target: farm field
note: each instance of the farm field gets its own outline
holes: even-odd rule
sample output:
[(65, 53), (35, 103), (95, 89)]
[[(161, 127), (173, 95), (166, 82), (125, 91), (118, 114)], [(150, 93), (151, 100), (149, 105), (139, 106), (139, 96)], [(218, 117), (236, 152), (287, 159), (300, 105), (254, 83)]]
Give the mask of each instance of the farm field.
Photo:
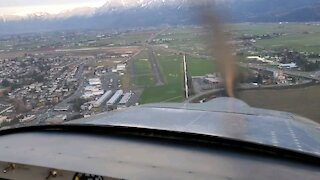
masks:
[(291, 48), (297, 51), (305, 51), (310, 53), (312, 52), (316, 53), (320, 53), (320, 33), (313, 33), (311, 34), (291, 34), (279, 37), (277, 37), (270, 39), (259, 40), (257, 43), (259, 46), (263, 46), (263, 47), (272, 49), (277, 48), (283, 48), (288, 47), (286, 48)]
[(276, 110), (290, 112), (309, 118), (315, 121), (320, 122), (319, 100), (320, 98), (320, 86), (312, 86), (310, 87), (293, 89), (275, 90), (253, 90), (243, 91), (239, 92), (239, 98), (243, 100), (253, 107), (256, 107)]
[(154, 33), (158, 31), (154, 30), (145, 30), (143, 31), (138, 31), (136, 32), (134, 31), (127, 33), (122, 34), (114, 37), (111, 37), (99, 40), (95, 43), (97, 46), (113, 44), (115, 45), (118, 44), (120, 45), (125, 44), (140, 44), (146, 41), (150, 35), (151, 36)]
[[(265, 39), (257, 41), (257, 45), (261, 46), (265, 48), (280, 48), (285, 47), (292, 48), (299, 51), (316, 52), (320, 52), (320, 45), (319, 41), (320, 37), (320, 26), (300, 23), (285, 23), (281, 24), (277, 23), (238, 23), (236, 24), (228, 24), (225, 26), (227, 31), (232, 33), (233, 37), (236, 38), (245, 35), (253, 36), (258, 35), (264, 35), (268, 34), (271, 35), (275, 33), (287, 34), (284, 36), (277, 37), (270, 39)], [(206, 48), (206, 40), (207, 38), (204, 29), (197, 27), (181, 27), (177, 28), (172, 28), (158, 36), (158, 38), (169, 38), (173, 40), (164, 43), (170, 48), (182, 51), (189, 52), (197, 54), (208, 54), (208, 50)]]
[(170, 29), (164, 33), (163, 33), (157, 37), (160, 39), (166, 38), (169, 39), (173, 39), (164, 43), (168, 45), (169, 49), (170, 48), (182, 51), (200, 54), (204, 54), (206, 53), (206, 49), (205, 45), (206, 35), (203, 29), (199, 28), (191, 27), (185, 27), (183, 28), (176, 28)]
[(243, 34), (250, 35), (260, 35), (278, 33), (296, 34), (300, 33), (309, 32), (314, 32), (312, 33), (320, 32), (320, 26), (311, 25), (300, 23), (278, 24), (280, 23), (239, 23), (235, 24), (230, 24), (226, 26), (238, 33), (236, 34), (245, 35)]

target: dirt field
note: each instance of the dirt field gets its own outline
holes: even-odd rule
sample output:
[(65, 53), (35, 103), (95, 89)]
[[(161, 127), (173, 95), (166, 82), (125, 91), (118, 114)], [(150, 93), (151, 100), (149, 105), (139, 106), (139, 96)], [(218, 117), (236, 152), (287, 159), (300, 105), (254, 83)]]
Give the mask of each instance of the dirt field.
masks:
[(255, 90), (241, 91), (238, 97), (246, 102), (250, 105), (255, 107), (271, 109), (290, 112), (309, 118), (320, 123), (320, 86), (310, 86), (312, 87), (300, 88), (296, 89), (274, 90)]

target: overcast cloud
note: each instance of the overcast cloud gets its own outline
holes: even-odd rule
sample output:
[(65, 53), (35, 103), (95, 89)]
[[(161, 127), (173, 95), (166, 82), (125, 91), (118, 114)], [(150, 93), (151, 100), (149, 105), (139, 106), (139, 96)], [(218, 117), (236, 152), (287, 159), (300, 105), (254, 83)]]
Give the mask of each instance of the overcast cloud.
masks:
[(45, 12), (53, 14), (55, 14), (65, 10), (71, 9), (79, 7), (99, 7), (103, 5), (106, 1), (107, 0), (0, 0), (0, 15), (19, 15), (21, 16), (37, 12)]
[(3, 7), (8, 7), (23, 6), (27, 6), (34, 5), (32, 6), (39, 5), (52, 5), (71, 4), (88, 3), (94, 3), (101, 2), (101, 0), (0, 0), (0, 6)]

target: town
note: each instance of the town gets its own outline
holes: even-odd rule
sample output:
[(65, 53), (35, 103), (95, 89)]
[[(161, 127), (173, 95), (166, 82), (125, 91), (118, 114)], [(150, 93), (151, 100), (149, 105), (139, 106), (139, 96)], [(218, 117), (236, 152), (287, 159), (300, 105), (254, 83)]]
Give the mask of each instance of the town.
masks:
[[(138, 98), (133, 90), (126, 88), (124, 90), (120, 81), (125, 72), (127, 60), (140, 50), (133, 46), (128, 47), (122, 46), (118, 48), (111, 47), (103, 50), (93, 48), (88, 50), (71, 49), (67, 50), (66, 47), (81, 47), (81, 45), (69, 42), (71, 45), (50, 44), (38, 46), (31, 50), (28, 45), (21, 48), (12, 47), (2, 50), (8, 53), (20, 51), (27, 52), (15, 57), (0, 58), (0, 77), (1, 81), (0, 96), (0, 123), (3, 126), (30, 124), (53, 123), (58, 123), (92, 115), (101, 112), (124, 108), (138, 104)], [(43, 35), (40, 37), (32, 35), (31, 37), (20, 37), (19, 41), (31, 42), (30, 38), (34, 38), (32, 41), (40, 43), (50, 38)], [(63, 34), (61, 36), (62, 41), (67, 39)], [(103, 37), (97, 33), (96, 38)], [(9, 39), (5, 38), (1, 41), (5, 42)], [(73, 39), (73, 37), (68, 36), (69, 39)], [(92, 41), (88, 40), (90, 45)]]

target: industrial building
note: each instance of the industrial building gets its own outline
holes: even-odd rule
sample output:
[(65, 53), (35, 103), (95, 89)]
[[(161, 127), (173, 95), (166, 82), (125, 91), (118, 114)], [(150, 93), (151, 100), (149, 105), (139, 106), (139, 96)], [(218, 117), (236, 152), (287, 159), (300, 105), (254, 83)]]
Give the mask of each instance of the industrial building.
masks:
[(21, 124), (22, 123), (29, 122), (35, 120), (36, 118), (36, 116), (34, 115), (29, 115), (25, 117), (24, 118), (19, 120)]
[(131, 97), (131, 93), (125, 93), (121, 100), (119, 101), (119, 105), (124, 106), (126, 106)]
[(87, 99), (88, 99), (95, 96), (103, 95), (104, 94), (104, 90), (97, 90), (99, 91), (94, 91), (90, 92), (89, 90), (89, 92), (85, 92), (82, 96), (82, 98)]
[(214, 87), (215, 87), (222, 83), (223, 81), (222, 77), (220, 73), (215, 73), (211, 74), (207, 74), (206, 76), (201, 77), (201, 79), (202, 79), (204, 83), (212, 85)]
[(126, 64), (117, 64), (116, 68), (118, 72), (119, 71), (125, 71), (126, 68)]
[(100, 107), (102, 104), (104, 102), (110, 98), (113, 94), (111, 90), (108, 91), (104, 94), (96, 101), (93, 103), (93, 107)]
[(66, 104), (67, 105), (59, 105), (55, 106), (54, 111), (68, 111), (70, 109), (70, 105)]
[(298, 67), (296, 63), (290, 63), (286, 64), (280, 64), (278, 67), (282, 69), (283, 68), (289, 69), (293, 68), (297, 68)]
[(120, 99), (123, 94), (123, 90), (117, 90), (115, 93), (109, 100), (106, 104), (110, 106), (115, 105), (118, 100)]
[(105, 91), (101, 89), (101, 80), (98, 78), (92, 78), (88, 80), (88, 84), (90, 84), (84, 88), (85, 91), (83, 95), (82, 94), (82, 98), (87, 99), (89, 99), (93, 97), (103, 95)]
[(67, 120), (67, 115), (61, 114), (59, 115), (54, 116), (56, 117), (48, 118), (46, 121), (46, 123), (51, 124), (60, 124)]
[(89, 85), (94, 86), (101, 85), (101, 80), (98, 78), (92, 78), (90, 79), (89, 80)]
[(85, 91), (96, 91), (101, 90), (95, 86), (87, 86), (83, 89), (85, 89)]

